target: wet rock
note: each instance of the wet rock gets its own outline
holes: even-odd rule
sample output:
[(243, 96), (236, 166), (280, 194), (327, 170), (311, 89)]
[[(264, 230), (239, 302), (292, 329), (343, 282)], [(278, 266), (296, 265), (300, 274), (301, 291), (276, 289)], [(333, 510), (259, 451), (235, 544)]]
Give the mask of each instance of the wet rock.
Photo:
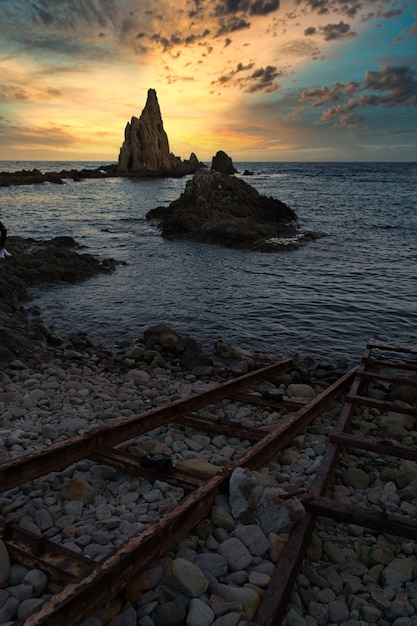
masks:
[(297, 216), (294, 211), (285, 204), (276, 199), (260, 195), (258, 191), (240, 179), (212, 170), (200, 170), (196, 172), (191, 180), (186, 182), (184, 193), (167, 207), (159, 207), (147, 212), (147, 219), (157, 223), (161, 230), (162, 236), (170, 240), (186, 240), (234, 248), (270, 252), (297, 248), (315, 238), (313, 234), (299, 232), (296, 227)]
[(80, 246), (70, 237), (57, 237), (49, 241), (38, 241), (13, 236), (8, 238), (8, 247), (12, 253), (12, 257), (0, 261), (0, 289), (2, 296), (0, 303), (0, 324), (2, 328), (2, 340), (0, 348), (0, 364), (14, 363), (14, 369), (23, 369), (28, 367), (28, 363), (37, 360), (50, 342), (54, 343), (52, 335), (44, 326), (40, 317), (33, 317), (23, 308), (22, 303), (30, 300), (30, 287), (41, 284), (62, 282), (75, 282), (87, 279), (98, 273), (115, 271), (117, 263), (113, 260), (100, 260), (89, 254), (79, 254), (77, 250)]
[(212, 169), (222, 173), (231, 175), (237, 173), (237, 171), (233, 164), (231, 157), (221, 150), (220, 149), (212, 159), (211, 169)]

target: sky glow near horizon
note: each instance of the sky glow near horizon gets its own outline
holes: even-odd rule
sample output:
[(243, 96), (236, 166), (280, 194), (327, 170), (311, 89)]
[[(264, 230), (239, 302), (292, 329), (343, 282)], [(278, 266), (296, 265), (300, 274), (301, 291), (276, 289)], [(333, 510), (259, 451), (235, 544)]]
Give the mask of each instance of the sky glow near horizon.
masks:
[(145, 104), (148, 88), (155, 88), (172, 153), (187, 159), (193, 151), (201, 161), (209, 161), (219, 149), (225, 150), (235, 161), (417, 161), (417, 10), (412, 0), (177, 0), (175, 4), (166, 0), (58, 0), (0, 0), (0, 160), (91, 160), (116, 163), (124, 137), (124, 128), (133, 116), (139, 117)]

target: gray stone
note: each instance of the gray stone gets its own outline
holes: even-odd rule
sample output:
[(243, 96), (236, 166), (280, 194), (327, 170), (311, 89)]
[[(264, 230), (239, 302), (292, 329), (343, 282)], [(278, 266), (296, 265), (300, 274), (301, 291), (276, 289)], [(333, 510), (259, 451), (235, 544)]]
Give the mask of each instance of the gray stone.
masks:
[(197, 555), (195, 559), (194, 563), (205, 575), (210, 574), (216, 578), (218, 578), (227, 574), (228, 568), (228, 564), (226, 558), (220, 554), (212, 553), (203, 553)]
[(310, 385), (303, 383), (293, 383), (288, 386), (288, 390), (293, 397), (298, 398), (313, 398), (317, 395), (315, 391)]
[(33, 611), (44, 603), (44, 600), (40, 598), (30, 598), (32, 599), (27, 599), (22, 602), (21, 603), (18, 609), (17, 615), (20, 620), (24, 619)]
[(368, 474), (359, 468), (355, 467), (348, 467), (342, 474), (342, 480), (344, 484), (358, 489), (366, 489), (369, 485), (369, 478)]
[(194, 564), (180, 557), (170, 563), (169, 569), (165, 574), (164, 581), (183, 593), (188, 597), (192, 598), (201, 596), (206, 590), (209, 584), (201, 569)]
[(216, 584), (213, 584), (211, 588), (212, 592), (222, 596), (227, 600), (234, 602), (237, 602), (241, 605), (244, 619), (250, 621), (253, 619), (259, 606), (261, 600), (260, 596), (253, 588), (245, 586), (246, 587), (235, 587), (219, 583)]
[(235, 529), (233, 535), (237, 537), (248, 549), (251, 554), (255, 556), (261, 556), (267, 552), (270, 548), (270, 544), (259, 526), (255, 525), (246, 525), (238, 524)]
[(329, 602), (328, 606), (329, 610), (329, 620), (331, 623), (340, 624), (344, 622), (348, 621), (350, 613), (345, 601), (336, 599)]
[(252, 563), (253, 558), (249, 551), (239, 539), (235, 538), (230, 538), (219, 545), (219, 552), (226, 560), (231, 571), (235, 571), (244, 569)]
[(411, 582), (413, 573), (412, 563), (409, 559), (403, 558), (396, 558), (386, 566), (382, 573), (382, 580), (384, 585), (388, 585), (396, 589), (400, 588), (405, 583)]
[(48, 583), (48, 578), (44, 572), (38, 569), (33, 569), (28, 572), (24, 578), (23, 583), (31, 586), (33, 590), (33, 595), (37, 597), (41, 595), (45, 589)]
[(187, 626), (210, 626), (214, 620), (214, 613), (210, 607), (204, 602), (197, 598), (191, 599), (186, 621)]
[(136, 612), (133, 607), (129, 607), (118, 615), (109, 621), (108, 626), (136, 626), (137, 620)]
[(216, 619), (212, 624), (212, 626), (236, 626), (240, 622), (241, 616), (240, 612), (230, 612)]
[(0, 608), (0, 624), (4, 624), (14, 619), (17, 613), (18, 608), (20, 603), (18, 599), (14, 597), (10, 596)]
[(183, 625), (187, 614), (187, 605), (183, 598), (175, 598), (174, 600), (158, 605), (153, 615), (153, 618), (155, 626), (172, 626)]
[(229, 511), (220, 505), (215, 505), (212, 510), (211, 517), (214, 525), (225, 529), (229, 531), (233, 530), (235, 526), (235, 522), (232, 516)]

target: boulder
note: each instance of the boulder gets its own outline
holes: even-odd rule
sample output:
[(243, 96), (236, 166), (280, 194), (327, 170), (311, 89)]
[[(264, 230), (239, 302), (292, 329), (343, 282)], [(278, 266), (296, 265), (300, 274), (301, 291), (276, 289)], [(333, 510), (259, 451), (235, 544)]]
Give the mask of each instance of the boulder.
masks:
[(216, 154), (212, 159), (212, 169), (222, 173), (231, 175), (237, 173), (237, 171), (234, 166), (231, 157), (224, 152), (225, 151), (219, 150)]
[(244, 249), (267, 252), (297, 248), (317, 237), (311, 233), (302, 233), (297, 228), (297, 215), (292, 209), (279, 200), (261, 195), (257, 190), (239, 178), (210, 169), (199, 169), (187, 183), (181, 196), (167, 207), (158, 207), (149, 211), (146, 217), (157, 224), (161, 230), (162, 236), (169, 240), (186, 240), (240, 249)]
[(192, 173), (203, 166), (193, 152), (188, 161), (183, 161), (170, 152), (168, 137), (164, 129), (162, 118), (156, 92), (154, 89), (149, 89), (146, 104), (139, 118), (133, 116), (130, 123), (126, 124), (124, 141), (120, 150), (118, 165), (118, 174), (124, 176), (140, 177), (153, 176), (159, 177), (168, 176), (181, 176)]

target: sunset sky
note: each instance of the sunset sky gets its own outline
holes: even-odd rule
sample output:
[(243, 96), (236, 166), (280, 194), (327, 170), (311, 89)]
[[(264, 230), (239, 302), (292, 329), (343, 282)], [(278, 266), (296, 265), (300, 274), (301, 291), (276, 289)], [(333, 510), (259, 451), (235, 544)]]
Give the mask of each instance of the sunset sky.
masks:
[(187, 159), (193, 150), (200, 160), (207, 161), (221, 148), (236, 161), (417, 161), (417, 10), (415, 0), (152, 0), (0, 0), (0, 160), (95, 160), (103, 163), (117, 161), (127, 121), (141, 114), (149, 88), (155, 88), (172, 153)]

